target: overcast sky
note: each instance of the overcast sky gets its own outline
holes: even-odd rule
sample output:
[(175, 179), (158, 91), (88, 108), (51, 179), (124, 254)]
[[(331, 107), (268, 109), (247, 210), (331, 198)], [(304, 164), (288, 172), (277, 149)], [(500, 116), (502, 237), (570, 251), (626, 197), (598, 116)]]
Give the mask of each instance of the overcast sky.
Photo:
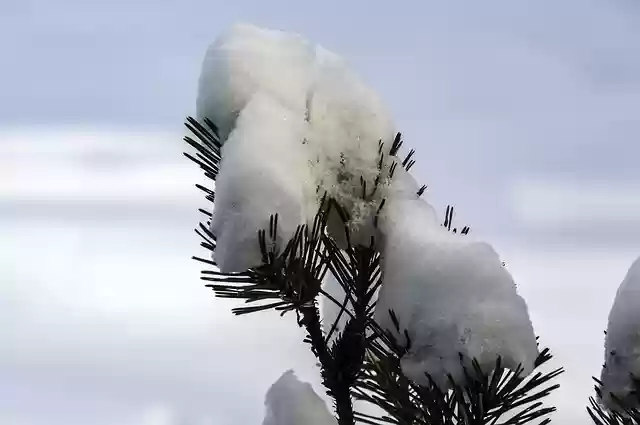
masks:
[(408, 145), (418, 150), (415, 172), (429, 187), (429, 197), (439, 207), (454, 203), (460, 220), (498, 248), (529, 304), (536, 331), (567, 371), (554, 401), (560, 408), (555, 424), (589, 424), (584, 408), (603, 359), (603, 332), (615, 290), (640, 249), (640, 61), (640, 3), (633, 0), (575, 0), (451, 2), (285, 1), (156, 1), (1, 0), (0, 9), (0, 311), (0, 423), (10, 425), (200, 425), (261, 424), (265, 389), (286, 369), (294, 367), (302, 379), (318, 384), (319, 378), (293, 321), (267, 315), (235, 319), (229, 312), (230, 304), (213, 299), (198, 280), (199, 266), (188, 258), (200, 252), (192, 231), (203, 203), (193, 185), (199, 172), (180, 158), (183, 118), (194, 112), (197, 77), (206, 46), (222, 31), (237, 20), (293, 31), (344, 55), (388, 103)]

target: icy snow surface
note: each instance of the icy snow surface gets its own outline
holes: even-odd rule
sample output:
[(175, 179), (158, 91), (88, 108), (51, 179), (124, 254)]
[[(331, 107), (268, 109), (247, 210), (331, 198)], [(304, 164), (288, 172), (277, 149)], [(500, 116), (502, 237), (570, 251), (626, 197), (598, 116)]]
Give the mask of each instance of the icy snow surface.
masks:
[(402, 330), (407, 329), (411, 343), (411, 350), (402, 360), (403, 372), (414, 381), (424, 384), (428, 382), (424, 374), (428, 372), (441, 388), (446, 388), (448, 373), (459, 382), (464, 377), (458, 353), (462, 353), (466, 360), (476, 358), (486, 373), (494, 367), (498, 355), (502, 357), (504, 366), (514, 369), (521, 363), (526, 374), (530, 372), (538, 353), (535, 337), (524, 300), (517, 294), (514, 281), (491, 246), (485, 243), (474, 241), (471, 236), (452, 234), (440, 225), (433, 208), (424, 200), (415, 195), (416, 184), (409, 175), (400, 172), (398, 181), (390, 186), (391, 193), (380, 217), (381, 232), (385, 236), (382, 263), (384, 278), (376, 309), (376, 318), (382, 327), (395, 331), (388, 312), (393, 309), (399, 320), (401, 333), (395, 335), (405, 344)]
[(299, 381), (292, 370), (288, 370), (268, 389), (265, 399), (266, 414), (262, 425), (335, 425), (336, 421), (329, 411), (325, 403), (314, 391), (310, 384)]
[(603, 383), (603, 403), (609, 407), (615, 409), (613, 402), (610, 395), (612, 393), (625, 402), (631, 401), (633, 397), (627, 398), (633, 387), (629, 375), (640, 376), (640, 257), (632, 265), (618, 290), (610, 313), (605, 343), (605, 366), (602, 371), (601, 379)]

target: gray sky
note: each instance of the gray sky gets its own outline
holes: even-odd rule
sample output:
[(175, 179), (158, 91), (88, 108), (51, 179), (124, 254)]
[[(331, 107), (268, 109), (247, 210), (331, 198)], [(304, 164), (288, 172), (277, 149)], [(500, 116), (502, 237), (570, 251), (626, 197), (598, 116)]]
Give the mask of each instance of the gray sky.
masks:
[(261, 422), (264, 390), (285, 370), (293, 366), (303, 380), (319, 381), (295, 323), (274, 317), (232, 318), (227, 304), (213, 299), (197, 279), (198, 266), (188, 258), (199, 251), (191, 231), (202, 203), (192, 185), (198, 172), (179, 158), (183, 118), (194, 112), (196, 83), (204, 50), (217, 34), (238, 20), (296, 32), (343, 54), (386, 99), (409, 146), (418, 149), (416, 173), (427, 184), (435, 205), (456, 204), (461, 221), (499, 248), (529, 305), (537, 332), (568, 370), (556, 402), (561, 409), (555, 423), (587, 424), (584, 406), (591, 391), (590, 377), (599, 373), (607, 313), (619, 282), (640, 250), (640, 143), (640, 6), (633, 0), (572, 0), (463, 2), (445, 6), (443, 2), (317, 2), (115, 1), (107, 2), (3, 0), (0, 7), (0, 250), (0, 420), (9, 425), (130, 425), (206, 425)]

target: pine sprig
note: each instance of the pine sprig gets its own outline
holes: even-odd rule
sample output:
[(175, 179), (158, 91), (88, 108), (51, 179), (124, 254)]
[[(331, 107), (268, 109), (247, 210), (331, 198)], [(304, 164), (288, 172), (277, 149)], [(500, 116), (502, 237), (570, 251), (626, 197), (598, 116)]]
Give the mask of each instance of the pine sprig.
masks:
[[(358, 384), (357, 398), (376, 404), (387, 412), (388, 416), (379, 419), (365, 418), (365, 422), (378, 425), (385, 423), (401, 424), (510, 425), (522, 425), (541, 418), (540, 425), (548, 424), (551, 420), (545, 417), (555, 411), (555, 407), (545, 407), (541, 401), (560, 385), (549, 383), (564, 371), (560, 368), (546, 373), (535, 372), (526, 377), (521, 375), (522, 369), (514, 371), (504, 368), (499, 357), (491, 373), (486, 374), (475, 359), (472, 363), (472, 371), (462, 362), (465, 373), (464, 385), (450, 379), (451, 390), (441, 391), (430, 376), (426, 375), (429, 385), (421, 386), (409, 381), (402, 373), (400, 359), (408, 351), (411, 343), (405, 330), (404, 335), (408, 342), (406, 346), (401, 346), (392, 334), (372, 323), (378, 340), (372, 342), (362, 378)], [(536, 370), (552, 358), (548, 349), (543, 349), (534, 363)], [(390, 312), (396, 331), (400, 332), (399, 322), (394, 313)]]
[(217, 297), (243, 299), (247, 304), (268, 300), (274, 301), (255, 306), (239, 307), (232, 310), (235, 314), (244, 314), (273, 308), (284, 313), (298, 309), (313, 302), (319, 293), (328, 262), (326, 251), (321, 248), (322, 231), (325, 218), (324, 214), (319, 214), (311, 230), (306, 226), (299, 226), (297, 230), (282, 252), (278, 251), (276, 243), (277, 235), (277, 216), (272, 217), (269, 232), (263, 230), (259, 232), (256, 243), (260, 245), (262, 256), (262, 265), (242, 273), (224, 273), (214, 270), (202, 270), (202, 280), (216, 282), (205, 286), (212, 288)]
[[(196, 141), (190, 137), (185, 137), (184, 141), (196, 150), (195, 156), (185, 151), (184, 155), (199, 166), (204, 172), (205, 176), (213, 181), (216, 180), (219, 169), (221, 158), (221, 149), (222, 145), (219, 139), (219, 131), (216, 125), (207, 118), (204, 119), (205, 126), (191, 117), (187, 117), (185, 125), (198, 140)], [(210, 190), (202, 188), (207, 192)], [(209, 200), (213, 203), (213, 198)]]
[[(271, 216), (269, 228), (259, 231), (256, 240), (262, 255), (262, 265), (240, 273), (221, 273), (214, 261), (195, 257), (199, 262), (208, 266), (208, 270), (203, 270), (201, 279), (211, 283), (205, 285), (212, 289), (217, 297), (242, 300), (250, 306), (237, 307), (232, 310), (234, 314), (246, 314), (270, 310), (282, 312), (296, 311), (298, 324), (306, 330), (307, 335), (305, 339), (320, 362), (323, 383), (333, 400), (339, 424), (350, 425), (355, 423), (351, 389), (362, 367), (366, 348), (364, 333), (369, 314), (372, 276), (379, 276), (377, 254), (373, 248), (351, 247), (346, 251), (341, 251), (325, 233), (327, 217), (334, 207), (342, 217), (346, 216), (334, 201), (326, 198), (320, 201), (321, 207), (316, 216), (312, 226), (301, 225), (281, 251), (276, 243), (278, 228), (278, 215)], [(331, 338), (323, 334), (316, 301), (319, 294), (324, 292), (321, 288), (322, 281), (329, 268), (350, 296), (353, 313), (347, 312), (344, 304), (341, 313), (350, 315), (350, 319), (341, 334), (330, 344)], [(197, 164), (212, 182), (216, 180), (222, 159), (220, 143), (216, 126), (209, 121), (205, 121), (206, 127), (189, 117), (186, 124), (197, 140), (190, 137), (185, 138), (186, 143), (196, 150), (195, 154), (185, 153), (186, 157)], [(196, 230), (202, 240), (201, 245), (213, 254), (216, 248), (216, 237), (209, 229), (211, 213), (201, 210), (206, 217), (206, 222), (200, 224)], [(215, 191), (198, 184), (209, 202), (215, 202)], [(373, 188), (374, 193), (379, 183), (378, 178)], [(363, 194), (368, 193), (363, 181)]]
[[(452, 227), (453, 225), (454, 214), (454, 210), (453, 206), (449, 205), (446, 208), (444, 221), (443, 226), (449, 231), (454, 233), (458, 233), (458, 229), (456, 227)], [(459, 233), (462, 235), (467, 235), (470, 230), (470, 226), (463, 226)]]
[[(255, 238), (262, 255), (262, 265), (240, 273), (221, 273), (213, 260), (193, 257), (206, 267), (201, 277), (218, 297), (242, 300), (246, 305), (232, 310), (236, 315), (272, 310), (280, 313), (295, 312), (300, 326), (306, 330), (305, 340), (320, 363), (322, 382), (333, 401), (339, 425), (365, 424), (522, 425), (541, 418), (540, 425), (548, 424), (548, 419), (542, 419), (555, 409), (543, 406), (541, 400), (558, 386), (548, 384), (563, 371), (559, 368), (546, 374), (538, 373), (525, 377), (503, 368), (499, 359), (492, 373), (486, 375), (475, 361), (467, 375), (463, 386), (455, 382), (451, 391), (440, 391), (429, 376), (430, 385), (420, 386), (410, 381), (401, 373), (400, 360), (410, 347), (410, 340), (405, 330), (407, 345), (401, 347), (390, 333), (382, 330), (374, 320), (376, 294), (382, 282), (380, 257), (374, 237), (368, 246), (352, 246), (347, 215), (335, 201), (325, 197), (312, 225), (299, 226), (291, 239), (283, 246), (277, 245), (278, 215), (271, 216), (268, 228), (259, 231)], [(192, 118), (187, 118), (186, 126), (196, 138), (186, 137), (185, 142), (196, 151), (184, 155), (199, 166), (213, 184), (218, 176), (222, 159), (222, 147), (216, 126), (208, 119), (202, 124)], [(327, 217), (334, 210), (343, 221), (347, 248), (342, 250), (326, 232)], [(338, 315), (327, 333), (323, 333), (317, 303), (320, 295), (340, 308)], [(391, 179), (398, 165), (408, 171), (415, 163), (412, 149), (402, 162), (397, 157), (403, 142), (398, 132), (388, 154), (395, 158), (386, 172)], [(201, 246), (211, 252), (215, 251), (217, 243), (215, 235), (209, 230), (212, 214), (204, 209), (200, 209), (206, 220), (195, 229), (201, 238)], [(344, 300), (337, 300), (322, 289), (322, 282), (327, 272), (332, 274), (344, 292)], [(353, 397), (381, 407), (387, 415), (376, 417), (354, 410)], [(361, 178), (363, 199), (375, 195), (381, 181), (380, 175), (369, 189)], [(447, 207), (444, 226), (456, 234), (458, 228), (452, 227), (453, 207)], [(215, 190), (196, 184), (209, 202), (215, 202)], [(537, 367), (547, 362), (552, 356), (544, 349), (536, 363)], [(380, 143), (379, 173), (383, 173), (383, 147)], [(338, 322), (346, 317), (344, 329), (338, 330)], [(386, 201), (382, 198), (377, 213), (381, 212)], [(466, 234), (470, 229), (465, 225), (459, 233)], [(416, 195), (421, 196), (427, 187), (422, 186)], [(394, 323), (399, 330), (398, 319), (392, 316)], [(373, 222), (377, 228), (377, 214)]]

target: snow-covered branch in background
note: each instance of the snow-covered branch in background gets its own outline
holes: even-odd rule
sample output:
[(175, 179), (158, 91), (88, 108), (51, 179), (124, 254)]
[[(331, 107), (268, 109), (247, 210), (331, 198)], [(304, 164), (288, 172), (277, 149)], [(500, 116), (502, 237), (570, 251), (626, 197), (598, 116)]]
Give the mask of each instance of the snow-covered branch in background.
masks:
[(640, 379), (640, 257), (632, 265), (618, 290), (610, 312), (605, 342), (605, 364), (602, 371), (601, 378), (602, 386), (601, 391), (603, 404), (608, 408), (614, 411), (620, 411), (620, 402), (627, 408), (640, 409), (640, 397), (637, 393), (638, 387), (633, 381), (632, 376)]
[(329, 411), (325, 403), (315, 392), (309, 383), (301, 382), (296, 376), (293, 371), (289, 370), (282, 375), (269, 389), (266, 394), (265, 401), (266, 412), (263, 425), (336, 425), (336, 421)]

